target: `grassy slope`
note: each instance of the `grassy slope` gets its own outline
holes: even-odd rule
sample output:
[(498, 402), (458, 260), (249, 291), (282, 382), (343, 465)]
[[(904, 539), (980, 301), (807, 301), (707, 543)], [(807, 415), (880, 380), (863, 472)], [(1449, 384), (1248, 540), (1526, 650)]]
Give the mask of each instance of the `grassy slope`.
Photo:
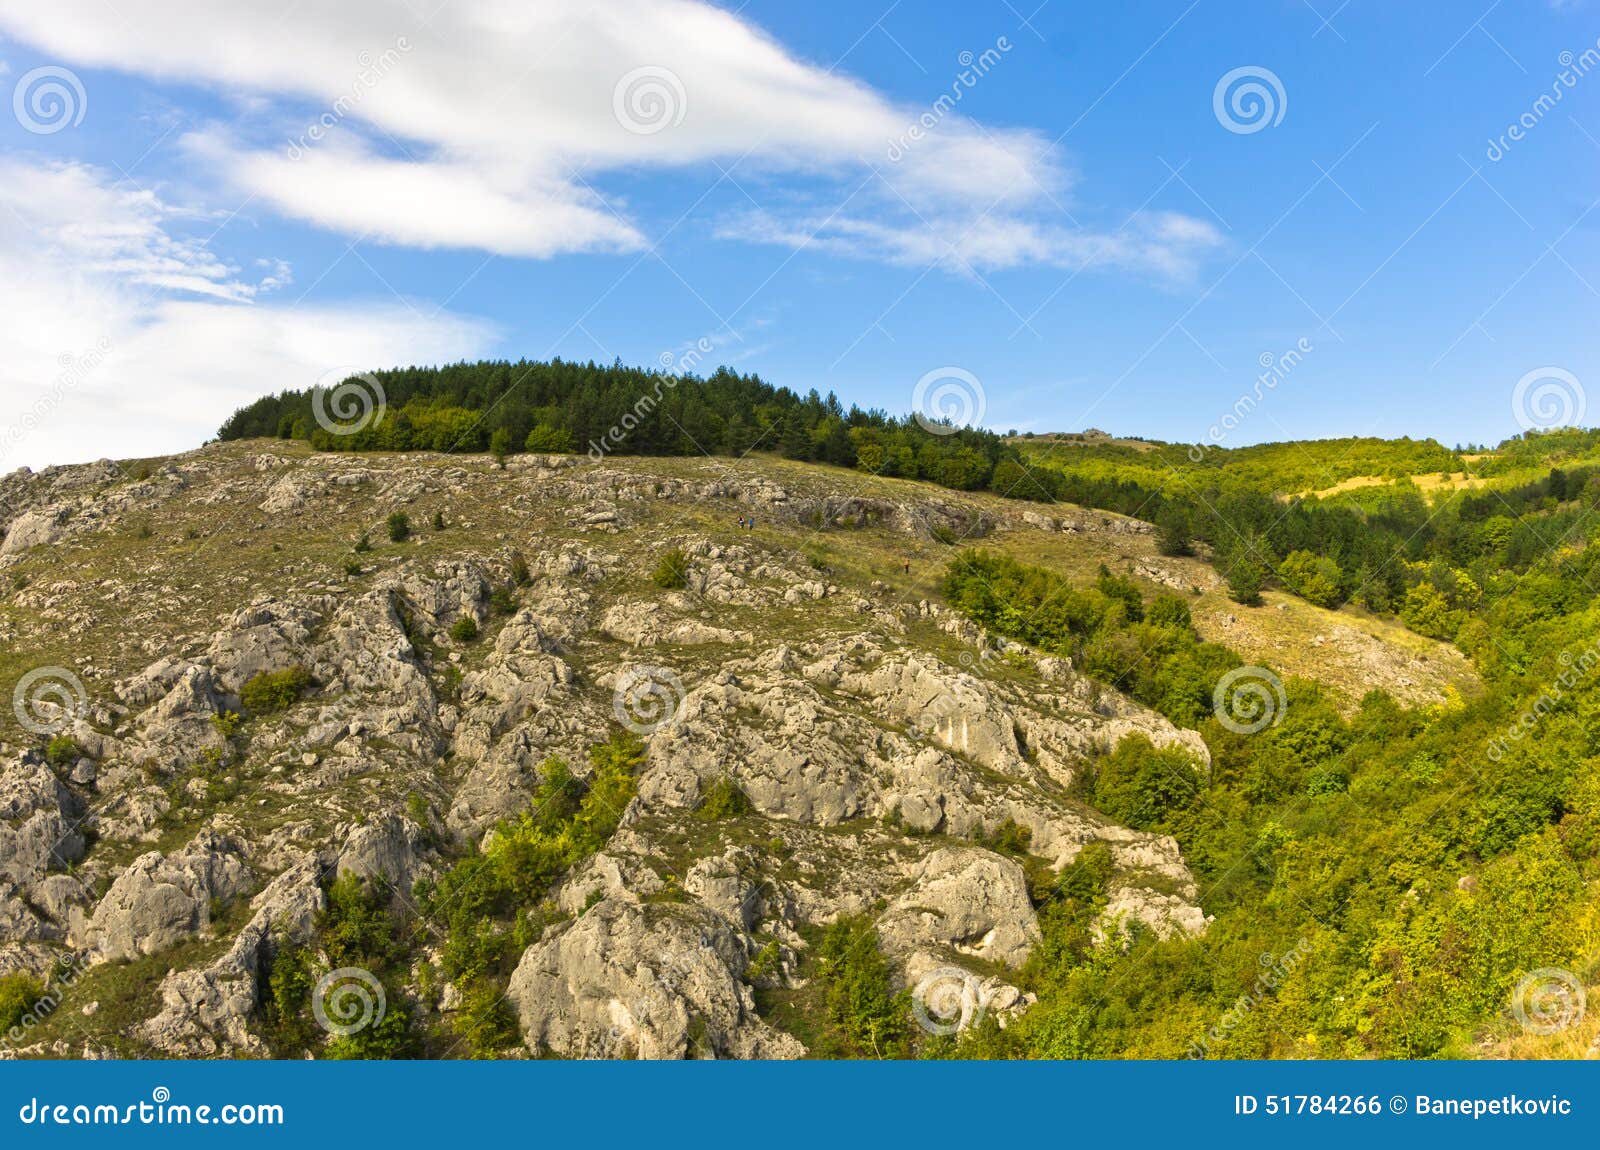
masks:
[[(506, 505), (493, 484), (471, 484), (464, 495), (421, 488), (405, 497), (416, 535), (402, 550), (384, 536), (386, 470), (392, 467), (458, 468), (492, 477), (488, 458), (367, 454), (355, 459), (320, 457), (330, 473), (372, 470), (366, 485), (315, 500), (303, 514), (275, 515), (258, 510), (259, 495), (207, 503), (214, 488), (250, 471), (248, 460), (264, 452), (303, 461), (316, 455), (298, 443), (246, 441), (208, 447), (197, 455), (215, 470), (148, 514), (23, 555), (0, 585), (0, 677), (12, 682), (29, 668), (52, 664), (77, 668), (93, 697), (167, 653), (198, 654), (193, 637), (258, 596), (313, 589), (343, 595), (365, 587), (371, 573), (402, 561), (555, 546), (592, 537), (565, 522), (560, 506)], [(1266, 606), (1249, 610), (1229, 601), (1210, 566), (1201, 560), (1160, 557), (1149, 534), (1051, 533), (1020, 526), (1024, 510), (1087, 521), (1115, 516), (1017, 503), (984, 493), (958, 494), (925, 484), (753, 455), (738, 463), (692, 458), (613, 458), (608, 466), (646, 476), (706, 478), (726, 474), (767, 477), (792, 489), (914, 502), (923, 499), (966, 502), (1019, 528), (955, 544), (982, 544), (1090, 581), (1101, 562), (1139, 577), (1152, 573), (1177, 586), (1200, 589), (1192, 603), (1201, 632), (1289, 675), (1319, 679), (1354, 701), (1369, 687), (1366, 659), (1315, 645), (1316, 636), (1362, 635), (1385, 664), (1404, 665), (1414, 685), (1398, 692), (1417, 701), (1440, 697), (1447, 687), (1470, 691), (1475, 678), (1457, 651), (1352, 608), (1329, 612), (1291, 596), (1268, 594)], [(740, 531), (732, 505), (663, 501), (654, 505), (642, 544), (650, 547), (692, 533), (806, 553), (828, 568), (827, 579), (843, 586), (881, 581), (906, 600), (937, 598), (940, 575), (956, 547), (877, 528), (819, 530), (784, 518), (758, 516), (755, 532)], [(803, 635), (809, 612), (796, 608), (792, 619), (746, 618), (736, 609), (720, 609), (719, 625), (752, 628), (764, 636)], [(0, 741), (23, 740), (8, 710), (0, 714)], [(347, 560), (358, 559), (369, 575), (349, 581), (342, 570)], [(375, 551), (356, 557), (350, 547), (365, 531)], [(449, 530), (437, 534), (427, 526), (436, 510), (444, 514)]]

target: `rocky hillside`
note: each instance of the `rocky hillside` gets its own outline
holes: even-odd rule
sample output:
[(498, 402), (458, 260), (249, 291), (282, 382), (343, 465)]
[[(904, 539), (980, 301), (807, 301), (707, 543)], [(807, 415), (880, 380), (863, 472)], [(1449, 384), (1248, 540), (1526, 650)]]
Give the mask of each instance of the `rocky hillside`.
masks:
[[(329, 937), (330, 892), (344, 875), (366, 879), (394, 933), (388, 983), (354, 972), (364, 1025), (391, 1008), (429, 1055), (461, 1054), (451, 875), (542, 802), (558, 759), (583, 781), (595, 747), (620, 728), (641, 740), (642, 763), (600, 849), (564, 864), (537, 906), (513, 907), (515, 955), (491, 1006), (515, 1021), (497, 1055), (794, 1057), (806, 1054), (818, 1003), (808, 991), (821, 926), (865, 915), (920, 1016), (966, 1021), (972, 999), (1003, 1019), (1030, 1003), (1008, 980), (1041, 937), (1031, 882), (1099, 843), (1114, 868), (1097, 934), (1110, 947), (1135, 923), (1164, 936), (1207, 929), (1198, 891), (1174, 840), (1117, 827), (1073, 797), (1082, 766), (1132, 734), (1207, 757), (1199, 736), (1081, 676), (1066, 662), (993, 641), (939, 604), (934, 586), (954, 543), (970, 540), (1076, 571), (1108, 562), (1151, 584), (1195, 589), (1197, 621), (1251, 654), (1203, 562), (1157, 557), (1145, 525), (1103, 513), (1041, 508), (797, 464), (518, 456), (502, 471), (485, 457), (315, 455), (298, 445), (246, 440), (169, 459), (14, 473), (0, 483), (0, 676), (15, 702), (0, 715), (0, 972), (47, 982), (56, 1000), (3, 1044), (11, 1056), (291, 1056), (341, 1037), (339, 989), (325, 985), (343, 944)], [(1303, 653), (1321, 664), (1367, 660), (1416, 697), (1435, 695), (1466, 674), (1440, 647), (1419, 654), (1327, 612), (1327, 648)], [(286, 954), (305, 963), (323, 1033), (293, 1034), (283, 1023)]]

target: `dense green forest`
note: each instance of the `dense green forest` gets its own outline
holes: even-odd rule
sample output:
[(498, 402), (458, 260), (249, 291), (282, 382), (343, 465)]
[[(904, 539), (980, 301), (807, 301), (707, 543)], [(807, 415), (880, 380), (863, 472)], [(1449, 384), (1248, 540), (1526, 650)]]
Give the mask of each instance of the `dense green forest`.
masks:
[[(373, 372), (384, 402), (354, 403), (371, 384), (357, 378), (343, 408), (338, 391), (286, 391), (241, 408), (220, 428), (220, 438), (278, 437), (303, 440), (322, 450), (420, 450), (493, 453), (501, 458), (521, 451), (737, 457), (753, 451), (1043, 503), (1064, 503), (1113, 511), (1157, 524), (1163, 551), (1180, 556), (1204, 547), (1241, 603), (1256, 604), (1263, 589), (1276, 587), (1330, 609), (1349, 603), (1398, 618), (1422, 635), (1459, 641), (1470, 654), (1484, 641), (1483, 627), (1470, 625), (1510, 579), (1521, 578), (1551, 551), (1584, 544), (1591, 510), (1600, 500), (1600, 432), (1567, 430), (1513, 439), (1486, 457), (1464, 455), (1430, 440), (1343, 439), (1229, 448), (1093, 442), (1064, 448), (1048, 439), (1022, 440), (844, 405), (835, 396), (803, 395), (721, 367), (708, 377), (556, 360), (547, 363), (498, 361)], [(1414, 478), (1463, 473), (1470, 467), (1485, 486), (1424, 492)], [(1362, 477), (1382, 483), (1322, 497), (1306, 493)]]
[[(341, 406), (339, 392), (298, 391), (265, 397), (233, 414), (218, 433), (222, 440), (256, 437), (300, 438), (323, 450), (423, 450), (453, 452), (583, 452), (599, 458), (610, 454), (658, 456), (743, 455), (753, 449), (779, 453), (790, 459), (820, 462), (975, 491), (1014, 482), (1023, 474), (1017, 451), (992, 432), (893, 418), (881, 411), (845, 410), (835, 396), (803, 395), (724, 368), (703, 379), (626, 367), (554, 362), (490, 362), (376, 372), (371, 376), (382, 388), (381, 414), (370, 405), (371, 385), (355, 381), (348, 414)], [(342, 426), (334, 417), (369, 411), (376, 417)], [(365, 386), (369, 407), (357, 402)]]
[[(1555, 571), (1535, 578), (1546, 594), (1566, 603), (1583, 592), (1592, 563), (1584, 554), (1600, 499), (1600, 460), (1593, 454), (1600, 437), (1593, 432), (1560, 432), (1511, 440), (1496, 451), (1517, 465), (1495, 467), (1493, 483), (1426, 495), (1410, 478), (1436, 467), (1465, 466), (1459, 457), (1428, 441), (1333, 440), (1215, 451), (1195, 465), (1188, 449), (1104, 446), (1030, 451), (1028, 462), (1034, 473), (1054, 472), (1053, 496), (1061, 501), (1116, 511), (1156, 523), (1164, 552), (1184, 555), (1203, 543), (1240, 603), (1254, 604), (1264, 586), (1277, 586), (1326, 608), (1353, 602), (1378, 613), (1396, 613), (1413, 631), (1458, 643), (1471, 655), (1487, 641), (1482, 614), (1536, 568)], [(1335, 458), (1347, 462), (1322, 470), (1323, 478), (1380, 475), (1394, 481), (1362, 490), (1358, 498), (1284, 497), (1309, 481), (1308, 470)]]
[(1163, 595), (1146, 604), (1135, 589), (1103, 571), (1097, 587), (1076, 589), (1054, 573), (993, 554), (966, 551), (951, 562), (943, 589), (954, 605), (992, 630), (1077, 659), (1084, 670), (1202, 732), (1212, 754), (1210, 769), (1182, 751), (1127, 738), (1092, 764), (1079, 783), (1080, 798), (1123, 824), (1176, 836), (1200, 884), (1202, 903), (1214, 920), (1203, 937), (1162, 941), (1136, 928), (1121, 946), (1095, 947), (1091, 923), (1106, 903), (1109, 863), (1088, 851), (1057, 876), (1014, 844), (1029, 870), (1045, 936), (1022, 976), (1041, 1002), (1004, 1031), (990, 1023), (943, 1050), (964, 1057), (1458, 1057), (1516, 1030), (1507, 1010), (1520, 977), (1529, 970), (1560, 967), (1591, 983), (1600, 969), (1600, 907), (1592, 895), (1600, 870), (1600, 614), (1583, 568), (1550, 558), (1504, 588), (1482, 619), (1496, 639), (1479, 654), (1487, 689), (1475, 700), (1409, 711), (1375, 690), (1348, 719), (1314, 683), (1290, 681), (1257, 731), (1226, 725), (1212, 710), (1211, 686), (1239, 657), (1194, 635), (1183, 600)]

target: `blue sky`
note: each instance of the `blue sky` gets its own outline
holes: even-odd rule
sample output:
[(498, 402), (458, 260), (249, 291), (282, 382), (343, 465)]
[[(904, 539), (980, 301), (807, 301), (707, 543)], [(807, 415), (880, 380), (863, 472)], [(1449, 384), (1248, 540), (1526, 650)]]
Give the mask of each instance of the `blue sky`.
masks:
[[(1231, 444), (1353, 433), (1494, 442), (1520, 431), (1512, 393), (1528, 373), (1569, 372), (1568, 395), (1599, 379), (1600, 69), (1600, 6), (1592, 3), (1161, 2), (1115, 5), (1022, 2), (706, 5), (685, 1), (301, 5), (277, 14), (258, 4), (0, 0), (0, 83), (14, 98), (0, 131), (0, 304), (15, 321), (0, 350), (0, 468), (192, 447), (238, 404), (265, 390), (308, 386), (330, 370), (484, 356), (670, 362), (700, 344), (704, 369), (725, 361), (780, 384), (903, 412), (926, 372), (957, 366), (981, 382), (987, 426), (1045, 431), (1083, 427), (1195, 443), (1255, 385), (1263, 358), (1310, 348), (1226, 439)], [(1267, 123), (1223, 122), (1213, 98), (1225, 74), (1251, 68), (1270, 101)], [(29, 105), (34, 89), (54, 81), (66, 105)], [(925, 113), (935, 121), (921, 141), (904, 134)], [(1489, 147), (1522, 118), (1521, 139)]]

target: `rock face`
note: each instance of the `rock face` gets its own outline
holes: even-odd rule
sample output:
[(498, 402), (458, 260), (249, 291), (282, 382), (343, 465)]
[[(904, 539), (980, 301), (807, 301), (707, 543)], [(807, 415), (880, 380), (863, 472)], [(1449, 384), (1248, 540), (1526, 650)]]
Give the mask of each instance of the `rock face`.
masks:
[(78, 818), (78, 803), (66, 786), (62, 784), (43, 761), (31, 755), (24, 755), (9, 762), (0, 773), (0, 878), (22, 886), (39, 880), (50, 868), (64, 866), (82, 856), (85, 843)]
[(226, 954), (204, 969), (170, 972), (160, 986), (161, 1010), (139, 1027), (140, 1036), (158, 1050), (173, 1057), (264, 1056), (270, 1051), (249, 1026), (259, 1003), (262, 968), (277, 947), (310, 938), (315, 917), (326, 905), (320, 885), (321, 867), (317, 859), (308, 857), (289, 867), (254, 900), (255, 913)]
[(934, 852), (917, 865), (911, 876), (912, 886), (878, 919), (878, 930), (888, 948), (902, 953), (938, 946), (948, 947), (962, 954), (1018, 968), (1041, 937), (1038, 920), (1028, 895), (1025, 876), (1018, 863), (981, 849), (945, 849)]
[[(644, 760), (611, 840), (517, 910), (519, 957), (506, 990), (527, 1053), (577, 1057), (802, 1057), (802, 1043), (760, 1017), (754, 987), (799, 990), (814, 929), (848, 914), (873, 920), (900, 984), (978, 979), (983, 1001), (1008, 1019), (1030, 1002), (994, 972), (1021, 967), (1042, 937), (1022, 865), (981, 845), (1004, 833), (1048, 868), (1069, 864), (1088, 843), (1104, 843), (1117, 870), (1100, 930), (1108, 947), (1135, 918), (1165, 936), (1205, 929), (1194, 883), (1174, 840), (1118, 827), (1074, 799), (1072, 786), (1089, 758), (1135, 733), (1208, 761), (1200, 736), (1084, 678), (1065, 660), (998, 643), (936, 603), (839, 569), (811, 546), (818, 532), (850, 532), (876, 563), (945, 536), (1030, 531), (1117, 534), (1119, 547), (1145, 545), (1103, 516), (1050, 519), (945, 492), (889, 496), (844, 494), (799, 468), (778, 480), (697, 463), (581, 464), (566, 457), (517, 457), (507, 470), (460, 457), (335, 457), (278, 445), (215, 445), (136, 479), (107, 464), (0, 479), (7, 524), (0, 573), (24, 564), (28, 581), (0, 581), (0, 639), (43, 667), (68, 639), (89, 699), (70, 733), (78, 757), (0, 749), (0, 972), (44, 969), (63, 954), (141, 972), (146, 1017), (126, 1033), (98, 1036), (128, 1056), (275, 1056), (264, 1000), (275, 961), (290, 947), (317, 971), (334, 964), (319, 921), (329, 883), (351, 875), (386, 893), (402, 956), (383, 971), (436, 1052), (450, 1047), (465, 985), (440, 985), (444, 926), (422, 914), (428, 884), (526, 810), (559, 761), (579, 780), (590, 772), (589, 750), (619, 724), (639, 734)], [(111, 532), (123, 547), (134, 523), (190, 543), (205, 565), (109, 560), (94, 582), (79, 579), (77, 553)], [(244, 715), (240, 694), (255, 675), (300, 667), (309, 685), (281, 708)], [(407, 509), (422, 541), (350, 550), (396, 509)], [(685, 555), (684, 586), (663, 591), (644, 578), (669, 548)], [(158, 959), (185, 945), (206, 955), (170, 972)], [(691, 530), (710, 507), (729, 530)], [(754, 515), (762, 531), (734, 533), (736, 520)]]
[(76, 879), (49, 871), (77, 862), (83, 855), (86, 847), (80, 802), (43, 761), (29, 754), (10, 760), (0, 772), (0, 975), (13, 968), (32, 969), (49, 965), (49, 957), (36, 944), (63, 940), (69, 915), (87, 899), (87, 893)]
[(664, 905), (637, 906), (604, 899), (564, 931), (526, 951), (511, 980), (509, 992), (530, 1049), (572, 1057), (700, 1058), (704, 1057), (789, 1058), (802, 1056), (804, 1048), (793, 1038), (773, 1030), (756, 1015), (752, 991), (738, 979), (747, 961), (742, 943), (724, 920), (706, 910)]
[(65, 519), (64, 509), (50, 509), (26, 513), (13, 520), (0, 545), (0, 555), (15, 554), (31, 548), (49, 543), (60, 537), (62, 525)]
[(85, 933), (85, 944), (101, 960), (130, 959), (155, 953), (209, 929), (212, 904), (229, 902), (243, 892), (250, 880), (250, 873), (233, 843), (218, 836), (204, 833), (180, 853), (167, 856), (155, 851), (140, 857), (114, 883), (96, 909)]

